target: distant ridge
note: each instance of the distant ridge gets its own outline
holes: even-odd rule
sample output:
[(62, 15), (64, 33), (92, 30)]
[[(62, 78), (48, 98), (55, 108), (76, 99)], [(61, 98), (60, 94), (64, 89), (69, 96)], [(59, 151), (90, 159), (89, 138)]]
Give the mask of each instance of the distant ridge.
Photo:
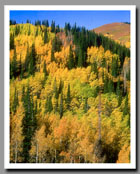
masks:
[(115, 22), (117, 23), (106, 24), (97, 28), (93, 29), (96, 33), (101, 33), (105, 36), (109, 37), (114, 40), (118, 42), (123, 45), (127, 45), (125, 46), (130, 47), (130, 24), (125, 22), (123, 23), (119, 23)]

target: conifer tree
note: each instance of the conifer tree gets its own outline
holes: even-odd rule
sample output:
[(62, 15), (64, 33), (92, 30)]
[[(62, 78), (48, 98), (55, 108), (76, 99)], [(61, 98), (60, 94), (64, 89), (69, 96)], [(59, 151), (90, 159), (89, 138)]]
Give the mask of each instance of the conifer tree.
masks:
[(123, 111), (123, 115), (125, 115), (129, 114), (128, 99), (128, 94), (126, 94), (125, 101), (125, 103)]
[(108, 85), (108, 92), (114, 92), (114, 85), (112, 80), (110, 79), (109, 78)]
[(14, 78), (12, 77), (16, 78), (17, 74), (17, 61), (16, 48), (14, 48), (14, 54), (13, 59), (10, 65), (10, 78)]
[(86, 113), (88, 110), (88, 103), (87, 102), (88, 98), (86, 96), (84, 106), (84, 112)]
[(49, 23), (48, 20), (43, 20), (42, 23), (42, 25), (46, 25), (44, 26), (49, 27)]
[(51, 50), (51, 62), (55, 61), (54, 52), (53, 47)]
[(63, 92), (61, 92), (60, 97), (60, 105), (59, 110), (60, 118), (64, 117), (63, 116)]
[(108, 79), (107, 75), (105, 75), (104, 80), (104, 93), (107, 93), (108, 91)]
[(64, 84), (62, 80), (60, 80), (58, 91), (58, 94), (61, 94)]
[(38, 27), (37, 25), (36, 30), (35, 36), (37, 37), (39, 34)]
[(116, 92), (116, 93), (118, 97), (118, 106), (120, 106), (122, 101), (122, 93), (120, 87), (120, 77), (117, 83)]
[(67, 109), (71, 108), (70, 107), (71, 100), (70, 89), (70, 84), (68, 84), (67, 97), (66, 101), (67, 105)]
[(48, 38), (47, 29), (45, 29), (44, 34), (44, 43), (45, 45), (48, 41)]
[(23, 144), (23, 161), (24, 163), (28, 163), (29, 161), (30, 156), (29, 155), (29, 151), (31, 147), (32, 130), (31, 124), (32, 126), (31, 117), (31, 106), (30, 91), (29, 87), (28, 85), (27, 90), (24, 100), (25, 116), (24, 116), (22, 124), (23, 128), (23, 137), (24, 135)]
[(15, 30), (15, 36), (17, 36), (20, 32), (20, 26), (18, 25), (16, 25)]
[(46, 68), (46, 62), (44, 60), (43, 72), (45, 74), (45, 78), (48, 74)]
[(19, 67), (20, 79), (22, 80), (24, 72), (23, 67), (21, 60), (21, 54), (20, 57)]
[(45, 114), (48, 113), (50, 113), (53, 109), (52, 101), (52, 97), (50, 96), (51, 97), (47, 97), (45, 105)]
[(68, 64), (68, 68), (69, 70), (73, 68), (74, 68), (74, 58), (71, 46), (70, 44), (69, 57)]
[(51, 32), (55, 32), (55, 23), (56, 22), (52, 21), (51, 26)]
[(30, 75), (34, 75), (36, 67), (36, 55), (35, 46), (33, 43), (30, 55), (29, 69), (28, 74)]
[(24, 164), (25, 163), (29, 163), (30, 159), (29, 150), (30, 152), (31, 146), (31, 140), (33, 136), (37, 126), (37, 122), (35, 113), (33, 100), (33, 96), (31, 97), (29, 84), (28, 83), (26, 94), (23, 87), (23, 90), (22, 95), (26, 95), (23, 97), (22, 98), (23, 104), (25, 111), (25, 116), (23, 117), (22, 124), (22, 128), (23, 126), (22, 132), (24, 137), (23, 142), (23, 148), (22, 155)]
[(14, 49), (14, 34), (10, 34), (10, 50), (13, 49)]
[(95, 60), (91, 66), (91, 71), (93, 71), (96, 75), (97, 78), (98, 76), (98, 75), (97, 62)]
[(28, 33), (28, 37), (31, 33), (31, 31), (30, 26), (29, 24)]
[(58, 24), (56, 27), (56, 31), (54, 32), (59, 33), (60, 32), (60, 28)]
[(79, 49), (78, 60), (78, 67), (83, 67), (84, 61), (83, 63), (83, 58), (82, 51), (83, 50)]
[(113, 58), (112, 59), (111, 70), (112, 76), (117, 77), (118, 73), (118, 64), (117, 61), (118, 63), (117, 59)]

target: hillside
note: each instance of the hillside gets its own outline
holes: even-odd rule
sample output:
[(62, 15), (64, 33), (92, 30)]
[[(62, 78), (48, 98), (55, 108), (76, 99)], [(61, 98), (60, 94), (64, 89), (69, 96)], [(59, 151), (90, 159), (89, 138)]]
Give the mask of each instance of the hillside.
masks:
[(10, 25), (10, 118), (10, 162), (13, 163), (130, 163), (130, 68), (130, 50), (108, 38), (87, 30), (83, 27), (81, 28), (75, 25), (72, 28), (69, 23), (66, 23), (64, 28), (57, 27), (53, 21), (50, 27), (46, 21), (43, 26), (39, 21), (35, 26), (29, 23), (23, 24), (18, 24)]
[(130, 24), (124, 23), (110, 23), (112, 24), (107, 24), (94, 29), (95, 32), (98, 33), (102, 33), (103, 35), (115, 40), (116, 41), (123, 45), (126, 45), (129, 49), (130, 45)]

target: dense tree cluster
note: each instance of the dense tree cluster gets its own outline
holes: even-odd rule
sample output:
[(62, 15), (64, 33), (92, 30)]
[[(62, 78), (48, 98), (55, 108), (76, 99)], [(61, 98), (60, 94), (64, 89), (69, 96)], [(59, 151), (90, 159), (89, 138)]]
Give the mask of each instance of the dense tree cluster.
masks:
[[(54, 20), (50, 25), (48, 20), (41, 21), (36, 19), (34, 26), (29, 20), (24, 24), (16, 24), (16, 22), (10, 21), (10, 162), (13, 163), (102, 163), (125, 163), (130, 162), (130, 57), (130, 50), (114, 41), (102, 35), (99, 35), (82, 27), (72, 26), (66, 22), (64, 29), (56, 25)], [(125, 153), (125, 159), (123, 156)]]

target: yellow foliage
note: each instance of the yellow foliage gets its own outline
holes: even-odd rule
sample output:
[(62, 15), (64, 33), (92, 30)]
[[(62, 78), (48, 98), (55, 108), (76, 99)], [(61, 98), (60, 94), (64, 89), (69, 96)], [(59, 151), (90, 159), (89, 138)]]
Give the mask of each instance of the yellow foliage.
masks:
[(126, 145), (123, 146), (119, 153), (117, 163), (130, 163), (130, 146), (126, 144)]

